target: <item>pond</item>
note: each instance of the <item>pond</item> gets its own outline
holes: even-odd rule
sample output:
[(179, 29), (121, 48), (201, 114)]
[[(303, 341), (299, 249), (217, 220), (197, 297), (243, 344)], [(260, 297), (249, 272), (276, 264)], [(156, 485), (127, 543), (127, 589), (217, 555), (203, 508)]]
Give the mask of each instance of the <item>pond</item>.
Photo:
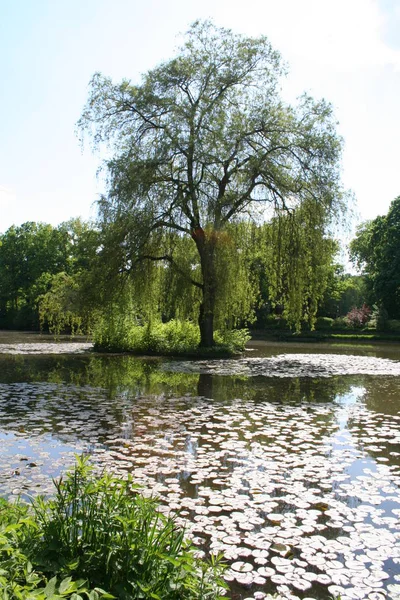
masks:
[(89, 453), (94, 463), (123, 477), (130, 472), (146, 494), (158, 495), (164, 512), (172, 511), (203, 554), (222, 553), (230, 566), (225, 576), (230, 586), (229, 597), (237, 599), (263, 598), (265, 593), (278, 592), (284, 599), (311, 598), (371, 599), (400, 598), (400, 348), (396, 346), (350, 346), (253, 343), (243, 359), (228, 361), (189, 361), (102, 355), (87, 352), (88, 343), (48, 345), (43, 338), (0, 338), (0, 452), (0, 493), (10, 498), (52, 492), (52, 479), (74, 463), (76, 453)]

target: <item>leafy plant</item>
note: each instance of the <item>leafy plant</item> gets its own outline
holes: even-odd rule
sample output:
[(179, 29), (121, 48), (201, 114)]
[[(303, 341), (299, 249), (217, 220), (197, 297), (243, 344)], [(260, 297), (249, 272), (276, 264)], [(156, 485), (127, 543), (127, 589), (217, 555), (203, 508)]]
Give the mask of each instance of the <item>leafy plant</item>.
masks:
[(370, 318), (371, 314), (371, 309), (364, 303), (361, 308), (353, 307), (351, 311), (345, 316), (350, 326), (356, 328), (364, 326)]
[(338, 318), (334, 319), (334, 322), (332, 326), (333, 329), (338, 330), (349, 329), (349, 323), (346, 317), (336, 317)]
[(392, 319), (390, 319), (386, 321), (386, 327), (388, 331), (399, 332), (400, 332), (400, 320)]
[(29, 511), (28, 505), (20, 503), (10, 504), (0, 499), (0, 599), (5, 600), (54, 600), (70, 598), (74, 600), (81, 600), (85, 597), (89, 600), (109, 599), (114, 597), (99, 588), (88, 589), (85, 579), (74, 580), (69, 576), (60, 580), (56, 575), (48, 580), (45, 574), (40, 570), (35, 569), (28, 557), (37, 537), (41, 533), (37, 523)]
[[(43, 594), (51, 583), (52, 595), (43, 598), (71, 597), (77, 599), (77, 595), (88, 594), (91, 599), (116, 597), (122, 600), (147, 599), (157, 600), (194, 599), (214, 600), (219, 597), (224, 584), (221, 578), (222, 566), (218, 560), (209, 563), (197, 559), (190, 544), (185, 541), (183, 530), (177, 526), (175, 520), (160, 513), (155, 499), (141, 497), (131, 479), (121, 481), (108, 474), (96, 477), (86, 458), (79, 459), (74, 470), (55, 483), (56, 493), (54, 498), (48, 499), (41, 497), (33, 500), (33, 516), (28, 518), (34, 525), (19, 539), (24, 555), (23, 568), (27, 570), (28, 558), (41, 575), (35, 575), (34, 584), (40, 588), (46, 583)], [(18, 520), (18, 528), (23, 526)], [(63, 580), (57, 585), (58, 578)], [(24, 579), (20, 573), (19, 579)]]
[(222, 332), (218, 331), (215, 334), (215, 338), (216, 342), (222, 346), (225, 346), (229, 351), (234, 352), (241, 352), (245, 349), (245, 345), (251, 338), (251, 337), (247, 328), (242, 329), (228, 330)]
[(332, 329), (334, 322), (335, 321), (331, 318), (327, 317), (317, 317), (315, 325), (315, 329), (318, 331), (323, 330), (327, 330)]
[[(94, 341), (96, 350), (158, 354), (192, 354), (197, 353), (200, 339), (200, 333), (198, 328), (193, 322), (186, 320), (172, 320), (166, 323), (158, 321), (149, 321), (147, 325), (140, 325), (132, 318), (120, 313), (116, 313), (100, 320), (94, 332)], [(217, 352), (234, 353), (243, 351), (246, 343), (251, 338), (247, 329), (215, 331), (215, 346), (209, 350)]]

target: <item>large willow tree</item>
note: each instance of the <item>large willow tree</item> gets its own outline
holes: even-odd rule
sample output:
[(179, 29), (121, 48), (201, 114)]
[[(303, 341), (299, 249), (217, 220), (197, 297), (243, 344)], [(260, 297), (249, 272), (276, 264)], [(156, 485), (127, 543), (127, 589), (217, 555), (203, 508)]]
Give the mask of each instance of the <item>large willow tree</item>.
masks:
[[(106, 162), (109, 189), (100, 204), (100, 214), (104, 228), (114, 232), (108, 238), (115, 251), (115, 268), (133, 272), (145, 261), (159, 265), (164, 263), (184, 277), (199, 291), (198, 318), (203, 346), (212, 346), (217, 306), (226, 306), (220, 294), (230, 294), (220, 261), (229, 260), (228, 243), (229, 227), (232, 223), (249, 218), (265, 220), (283, 213), (290, 214), (305, 203), (316, 208), (312, 212), (311, 227), (324, 227), (340, 199), (338, 164), (341, 148), (329, 104), (303, 96), (295, 107), (284, 103), (279, 96), (279, 80), (283, 73), (280, 57), (265, 37), (247, 38), (216, 27), (209, 22), (195, 22), (177, 56), (148, 72), (138, 85), (126, 80), (116, 84), (99, 73), (93, 76), (88, 100), (78, 125), (82, 133), (89, 133), (96, 145), (108, 144), (113, 156)], [(188, 237), (194, 245), (198, 264), (188, 269), (174, 252), (174, 243), (165, 243), (171, 234)]]

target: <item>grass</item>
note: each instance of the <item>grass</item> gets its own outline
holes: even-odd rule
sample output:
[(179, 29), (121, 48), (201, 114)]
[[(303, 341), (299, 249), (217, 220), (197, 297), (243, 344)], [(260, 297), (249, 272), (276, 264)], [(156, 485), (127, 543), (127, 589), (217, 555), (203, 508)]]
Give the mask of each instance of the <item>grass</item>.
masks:
[(33, 500), (31, 507), (19, 502), (11, 505), (2, 500), (0, 508), (0, 599), (5, 600), (55, 600), (61, 598), (97, 600), (111, 598), (126, 600), (215, 600), (220, 597), (225, 585), (222, 578), (223, 567), (217, 558), (208, 563), (196, 557), (194, 548), (185, 539), (183, 530), (177, 526), (175, 520), (160, 513), (155, 499), (141, 497), (131, 480), (121, 481), (107, 474), (96, 478), (86, 459), (78, 459), (76, 466), (65, 478), (55, 482), (55, 497), (48, 499), (41, 497)]

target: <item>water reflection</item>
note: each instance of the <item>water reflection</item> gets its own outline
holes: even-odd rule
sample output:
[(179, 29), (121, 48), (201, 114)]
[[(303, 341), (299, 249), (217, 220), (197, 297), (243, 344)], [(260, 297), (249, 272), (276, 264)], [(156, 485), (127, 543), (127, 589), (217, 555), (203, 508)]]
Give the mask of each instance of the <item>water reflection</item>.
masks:
[(141, 360), (127, 356), (84, 356), (31, 357), (17, 356), (0, 358), (0, 489), (3, 494), (31, 493), (49, 490), (49, 479), (74, 461), (74, 452), (89, 452), (98, 466), (111, 469), (122, 477), (130, 471), (147, 492), (159, 494), (165, 511), (175, 511), (203, 552), (222, 552), (232, 565), (227, 575), (232, 587), (231, 597), (249, 597), (256, 591), (277, 591), (287, 598), (312, 597), (327, 598), (338, 593), (343, 598), (383, 598), (380, 589), (395, 595), (400, 561), (400, 529), (399, 466), (400, 448), (399, 379), (356, 375), (325, 378), (288, 378), (229, 376), (165, 371), (162, 360)]

